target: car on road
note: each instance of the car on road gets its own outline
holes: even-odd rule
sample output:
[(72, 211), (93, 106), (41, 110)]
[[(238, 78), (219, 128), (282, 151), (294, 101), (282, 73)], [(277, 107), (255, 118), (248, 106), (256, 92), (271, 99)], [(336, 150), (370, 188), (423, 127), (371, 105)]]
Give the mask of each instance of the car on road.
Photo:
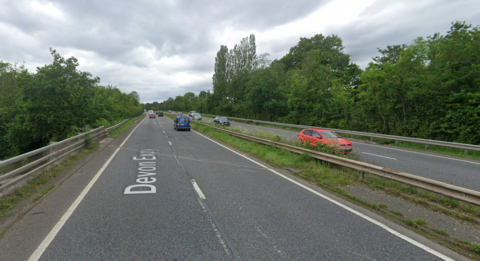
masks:
[(174, 129), (178, 131), (178, 130), (182, 129), (186, 129), (186, 130), (190, 131), (191, 126), (190, 119), (189, 117), (185, 116), (178, 116), (174, 121)]
[(179, 116), (183, 116), (183, 114), (184, 113), (180, 112), (175, 113)]
[(196, 112), (194, 111), (190, 111), (189, 116), (192, 117), (194, 116)]
[(154, 114), (153, 110), (149, 110), (149, 118), (156, 118), (155, 113)]
[(157, 111), (156, 114), (158, 116), (163, 117), (163, 111)]
[(192, 118), (196, 120), (202, 120), (202, 116), (198, 113), (195, 113)]
[(214, 118), (214, 122), (216, 126), (217, 125), (230, 126), (230, 123), (226, 117), (222, 116), (218, 116)]
[(301, 141), (304, 145), (308, 141), (311, 145), (315, 146), (319, 143), (324, 144), (335, 149), (335, 152), (344, 153), (351, 153), (353, 148), (351, 142), (332, 131), (327, 129), (315, 128), (307, 128), (309, 129), (304, 129), (298, 134), (297, 139)]

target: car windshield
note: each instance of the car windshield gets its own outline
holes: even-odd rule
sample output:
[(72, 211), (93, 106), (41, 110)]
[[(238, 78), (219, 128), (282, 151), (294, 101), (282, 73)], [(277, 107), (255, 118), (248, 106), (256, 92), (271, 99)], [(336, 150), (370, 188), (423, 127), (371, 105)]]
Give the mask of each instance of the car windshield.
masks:
[(219, 117), (218, 119), (221, 121), (228, 121), (226, 117)]
[(179, 117), (178, 122), (185, 123), (183, 122), (188, 122), (188, 119), (186, 118), (180, 118)]
[(322, 131), (320, 132), (323, 137), (326, 138), (341, 138), (340, 136), (333, 132), (329, 131)]

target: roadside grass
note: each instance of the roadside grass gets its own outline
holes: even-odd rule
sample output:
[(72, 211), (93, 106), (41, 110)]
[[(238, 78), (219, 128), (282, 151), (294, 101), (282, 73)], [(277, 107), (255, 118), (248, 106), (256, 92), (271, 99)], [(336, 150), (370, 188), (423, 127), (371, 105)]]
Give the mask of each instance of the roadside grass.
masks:
[(42, 190), (39, 194), (34, 197), (31, 202), (32, 202), (32, 203), (37, 201), (38, 200), (42, 197), (52, 189), (56, 186), (55, 185), (51, 185), (46, 188), (47, 189)]
[(134, 122), (144, 116), (146, 115), (142, 114), (138, 116), (129, 120), (123, 124), (118, 128), (109, 133), (109, 136), (115, 138), (117, 137), (130, 127)]
[[(284, 168), (294, 168), (300, 170), (293, 174), (311, 183), (319, 186), (326, 190), (362, 205), (420, 232), (428, 235), (454, 248), (480, 253), (480, 245), (474, 242), (463, 241), (453, 238), (447, 241), (444, 237), (449, 237), (447, 232), (442, 230), (429, 228), (427, 222), (420, 219), (406, 220), (402, 212), (389, 210), (385, 204), (372, 204), (346, 192), (340, 186), (363, 184), (373, 189), (379, 189), (391, 195), (400, 197), (413, 203), (420, 205), (463, 221), (479, 225), (480, 207), (449, 198), (435, 193), (366, 173), (362, 179), (359, 172), (333, 164), (317, 160), (307, 153), (301, 154), (294, 153), (271, 146), (265, 145), (235, 137), (225, 133), (217, 131), (213, 128), (218, 126), (204, 126), (192, 121), (192, 128), (228, 145), (260, 159), (275, 167)], [(253, 135), (263, 138), (276, 141), (277, 134), (259, 131)], [(229, 130), (246, 134), (246, 129), (239, 127), (230, 127)], [(303, 146), (297, 142), (296, 146)], [(310, 150), (312, 146), (306, 145)]]
[[(71, 166), (78, 160), (82, 158), (91, 152), (96, 146), (92, 146), (92, 149), (84, 149), (78, 153), (73, 155), (67, 156), (64, 160), (54, 167), (45, 169), (42, 173), (32, 180), (23, 186), (16, 189), (15, 192), (0, 198), (0, 218), (2, 218), (9, 210), (13, 208), (15, 204), (22, 200), (30, 197), (35, 194), (40, 190), (42, 186), (49, 182), (56, 177), (63, 171), (67, 168)], [(52, 185), (42, 190), (38, 195), (33, 198), (31, 202), (37, 201), (55, 187)]]
[[(457, 218), (464, 221), (468, 221), (477, 224), (476, 218), (480, 218), (480, 207), (457, 200), (449, 198), (439, 194), (422, 189), (400, 183), (395, 181), (369, 174), (364, 174), (365, 179), (360, 178), (360, 172), (348, 168), (332, 164), (326, 162), (322, 162), (322, 166), (333, 169), (344, 174), (348, 174), (353, 176), (355, 182), (364, 184), (372, 189), (379, 189), (391, 195), (401, 197), (417, 204), (423, 205), (431, 209)], [(297, 141), (287, 141), (282, 139), (274, 133), (261, 130), (256, 130), (250, 135), (261, 138), (284, 143), (322, 152), (332, 154), (332, 148), (322, 144), (315, 146), (308, 144), (303, 145)], [(334, 175), (334, 178), (330, 177), (326, 178), (324, 175), (315, 173), (310, 169), (306, 169), (301, 172), (305, 177), (313, 182), (317, 183), (324, 179), (330, 180), (325, 185), (334, 186), (343, 185), (341, 186), (350, 185), (341, 175)], [(288, 167), (301, 168), (293, 165), (280, 157), (272, 157), (269, 162), (273, 162), (279, 167)], [(249, 133), (246, 129), (241, 127), (230, 127), (229, 130), (245, 134)], [(348, 159), (358, 160), (358, 155), (352, 153), (350, 154), (336, 154), (334, 155), (350, 158)], [(300, 156), (304, 158), (309, 157), (313, 159), (309, 154), (306, 153)], [(319, 180), (315, 180), (314, 176), (318, 176)], [(195, 124), (194, 128), (202, 125)], [(212, 123), (207, 124), (214, 127)], [(261, 154), (256, 156), (262, 157)], [(246, 143), (246, 140), (241, 141)]]
[[(374, 142), (382, 144), (387, 145), (403, 148), (412, 149), (420, 151), (429, 152), (469, 159), (480, 160), (480, 151), (469, 151), (467, 155), (463, 149), (452, 148), (440, 146), (433, 145), (429, 145), (428, 148), (423, 144), (415, 143), (400, 141), (396, 144), (395, 140), (379, 138), (374, 138)], [(268, 127), (287, 130), (299, 131), (303, 129), (303, 128), (292, 127), (275, 125), (262, 123), (257, 123), (249, 121), (235, 120), (229, 120), (231, 121), (253, 125), (263, 126)], [(358, 140), (369, 141), (372, 139), (369, 137), (354, 135), (347, 134), (340, 132), (336, 132), (340, 135), (345, 138), (352, 138)]]

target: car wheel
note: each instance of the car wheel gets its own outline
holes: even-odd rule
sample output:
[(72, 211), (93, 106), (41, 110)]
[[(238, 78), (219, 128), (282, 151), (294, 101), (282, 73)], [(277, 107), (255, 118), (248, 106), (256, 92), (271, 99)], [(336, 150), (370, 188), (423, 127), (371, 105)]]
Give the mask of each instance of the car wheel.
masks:
[(191, 131), (190, 127), (188, 130), (189, 131)]

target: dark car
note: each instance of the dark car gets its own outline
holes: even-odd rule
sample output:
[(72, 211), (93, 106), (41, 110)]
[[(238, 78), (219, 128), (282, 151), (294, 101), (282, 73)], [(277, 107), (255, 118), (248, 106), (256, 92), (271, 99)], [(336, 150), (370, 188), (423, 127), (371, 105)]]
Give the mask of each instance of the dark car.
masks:
[(178, 130), (182, 129), (186, 129), (186, 130), (190, 131), (191, 126), (190, 119), (189, 117), (185, 116), (178, 116), (174, 121), (174, 129), (178, 131)]
[(163, 117), (163, 111), (157, 111), (156, 114), (158, 116)]
[(230, 123), (226, 117), (221, 116), (217, 116), (214, 120), (214, 123), (217, 125), (230, 126)]

